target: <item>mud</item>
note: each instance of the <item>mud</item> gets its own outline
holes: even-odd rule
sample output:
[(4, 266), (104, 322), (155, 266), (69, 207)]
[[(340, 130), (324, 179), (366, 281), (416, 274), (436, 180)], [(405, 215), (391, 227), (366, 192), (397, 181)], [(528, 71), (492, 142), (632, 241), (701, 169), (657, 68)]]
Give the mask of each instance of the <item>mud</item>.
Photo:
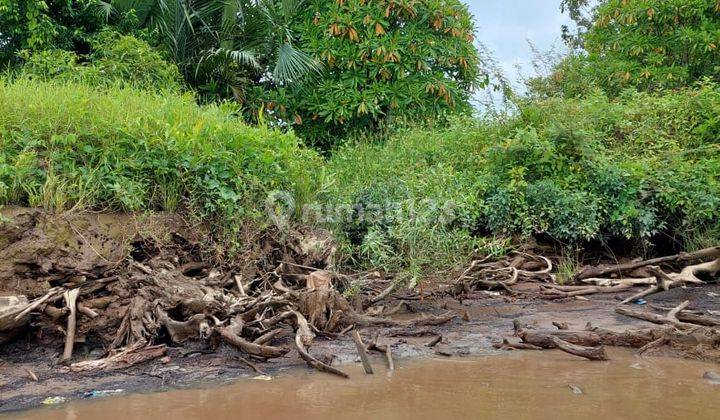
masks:
[[(0, 412), (40, 406), (46, 397), (60, 396), (70, 399), (82, 399), (84, 394), (89, 391), (121, 388), (128, 392), (142, 392), (190, 388), (254, 377), (258, 374), (235, 358), (242, 353), (224, 344), (214, 353), (193, 352), (185, 348), (172, 348), (168, 350), (169, 360), (152, 362), (132, 367), (122, 372), (85, 374), (63, 373), (54, 361), (62, 350), (62, 344), (39, 347), (31, 340), (17, 342), (1, 349), (0, 380)], [(400, 361), (404, 360), (437, 357), (435, 350), (426, 346), (436, 333), (443, 336), (442, 342), (452, 356), (462, 358), (503, 353), (491, 347), (500, 337), (512, 335), (512, 320), (517, 319), (524, 323), (552, 329), (552, 321), (567, 322), (571, 328), (582, 328), (588, 320), (594, 325), (621, 330), (630, 326), (648, 326), (644, 322), (613, 314), (617, 299), (605, 296), (587, 301), (552, 302), (518, 300), (509, 302), (504, 298), (491, 297), (480, 299), (466, 300), (461, 304), (454, 301), (416, 303), (415, 310), (426, 310), (434, 306), (445, 306), (449, 309), (468, 311), (470, 322), (456, 320), (450, 325), (428, 328), (428, 335), (420, 337), (390, 337), (394, 328), (367, 328), (362, 330), (362, 336), (368, 338), (378, 333), (382, 343), (391, 345), (394, 356)], [(314, 354), (335, 355), (334, 364), (354, 364), (359, 360), (349, 334), (332, 339), (317, 338), (313, 346)], [(305, 365), (294, 353), (261, 365), (265, 373), (274, 375), (288, 368), (301, 368)], [(720, 286), (709, 286), (697, 291), (688, 288), (687, 293), (706, 296), (705, 304), (718, 309), (718, 304), (708, 293), (720, 293)], [(684, 299), (686, 294), (662, 300), (669, 305)], [(28, 376), (26, 369), (32, 369), (40, 381), (35, 382)], [(80, 354), (88, 355), (89, 348), (80, 347)], [(355, 373), (350, 380), (362, 375)]]

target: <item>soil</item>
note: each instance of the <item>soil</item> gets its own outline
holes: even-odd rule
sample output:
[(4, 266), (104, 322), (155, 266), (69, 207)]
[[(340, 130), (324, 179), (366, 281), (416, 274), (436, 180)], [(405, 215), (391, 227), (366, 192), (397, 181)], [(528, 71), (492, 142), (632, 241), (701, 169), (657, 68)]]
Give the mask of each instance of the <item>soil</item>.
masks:
[[(293, 249), (295, 265), (325, 269), (332, 266), (332, 245), (323, 234), (306, 234), (292, 246), (283, 248), (265, 241), (266, 234), (257, 234), (240, 254), (240, 263), (213, 266), (199, 250), (198, 240), (183, 220), (173, 214), (148, 216), (91, 214), (52, 215), (36, 209), (8, 208), (1, 210), (7, 222), (0, 224), (0, 295), (24, 295), (31, 300), (42, 296), (54, 287), (115, 276), (121, 277), (103, 292), (109, 302), (93, 320), (81, 314), (72, 361), (94, 360), (106, 356), (118, 339), (116, 334), (129, 315), (136, 299), (144, 291), (129, 281), (137, 276), (136, 264), (151, 269), (163, 264), (175, 267), (173, 279), (188, 283), (186, 289), (211, 283), (226, 289), (236, 283), (228, 273), (236, 273), (251, 278), (278, 271), (278, 261), (287, 261), (288, 249)], [(449, 285), (439, 282), (427, 286), (423, 295), (394, 291), (382, 305), (387, 309), (403, 298), (404, 309), (390, 317), (397, 322), (453, 312), (459, 315), (448, 323), (410, 328), (394, 325), (371, 325), (358, 328), (365, 342), (376, 340), (378, 345), (389, 345), (395, 358), (419, 358), (437, 355), (452, 357), (476, 356), (500, 352), (492, 345), (514, 335), (514, 321), (525, 328), (554, 329), (553, 323), (567, 323), (570, 330), (582, 330), (587, 323), (617, 331), (650, 326), (647, 322), (617, 314), (613, 311), (620, 301), (637, 291), (591, 295), (586, 297), (551, 300), (539, 300), (539, 285), (535, 282), (522, 282), (513, 286), (514, 295), (474, 290), (457, 297), (447, 293)], [(209, 383), (230, 381), (260, 374), (246, 363), (247, 355), (222, 340), (192, 337), (181, 344), (173, 341), (162, 327), (156, 328), (152, 341), (166, 344), (165, 356), (122, 369), (78, 372), (58, 362), (63, 350), (64, 322), (34, 313), (28, 326), (0, 348), (0, 412), (37, 407), (48, 397), (82, 398), (84, 393), (95, 390), (123, 389), (127, 392), (144, 392), (163, 389), (195, 387)], [(336, 366), (359, 361), (358, 354), (348, 329), (340, 322), (336, 328), (318, 332), (310, 350), (314, 357)], [(692, 301), (692, 310), (720, 311), (720, 284), (706, 284), (673, 289), (653, 295), (648, 301), (657, 307), (671, 308), (687, 300)], [(258, 371), (270, 374), (306, 364), (295, 350), (280, 357), (252, 358)], [(272, 345), (291, 347), (292, 335), (280, 334)], [(185, 307), (181, 303), (164, 307), (173, 316), (178, 316)], [(286, 268), (279, 278), (291, 279), (302, 275)], [(314, 313), (312, 309), (300, 310), (306, 316), (326, 316), (326, 326), (333, 316)], [(122, 336), (122, 346), (137, 343), (130, 332)], [(336, 307), (329, 308), (347, 314), (351, 309)], [(438, 336), (442, 339), (432, 347), (426, 345)], [(352, 302), (362, 311), (363, 303)], [(301, 297), (300, 308), (308, 303)], [(217, 313), (204, 311), (208, 318)]]

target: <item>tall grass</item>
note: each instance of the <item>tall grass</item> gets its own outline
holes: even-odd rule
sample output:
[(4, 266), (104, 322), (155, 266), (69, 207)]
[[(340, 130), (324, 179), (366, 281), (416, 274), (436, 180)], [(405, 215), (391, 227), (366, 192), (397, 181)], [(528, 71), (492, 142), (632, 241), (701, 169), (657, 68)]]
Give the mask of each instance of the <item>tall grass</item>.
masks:
[(226, 227), (260, 216), (268, 192), (277, 189), (303, 193), (297, 195), (311, 200), (310, 192), (315, 190), (316, 177), (312, 169), (321, 165), (317, 154), (302, 147), (295, 136), (264, 128), (253, 128), (243, 124), (229, 105), (198, 106), (191, 95), (151, 93), (119, 88), (96, 89), (83, 84), (21, 80), (0, 83), (0, 204), (19, 204), (45, 207), (60, 211), (74, 208), (127, 211), (153, 210), (182, 211), (198, 219)]

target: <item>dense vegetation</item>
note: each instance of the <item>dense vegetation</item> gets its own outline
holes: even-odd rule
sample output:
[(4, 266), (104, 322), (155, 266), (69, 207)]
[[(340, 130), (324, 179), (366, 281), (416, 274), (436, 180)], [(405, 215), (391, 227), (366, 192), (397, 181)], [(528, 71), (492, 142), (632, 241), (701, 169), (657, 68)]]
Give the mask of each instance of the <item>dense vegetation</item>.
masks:
[(559, 64), (551, 79), (555, 92), (568, 96), (581, 96), (588, 93), (592, 86), (598, 87), (611, 95), (617, 95), (624, 89), (656, 90), (685, 87), (705, 78), (720, 82), (720, 4), (715, 0), (608, 0), (596, 2), (589, 0), (563, 0), (563, 6), (568, 8), (579, 29), (575, 36), (565, 31), (565, 38), (572, 47), (582, 46)]
[(510, 111), (471, 118), (468, 103), (473, 88), (488, 83), (473, 41), (473, 26), (465, 5), (455, 0), (240, 1), (236, 2), (165, 0), (56, 2), (39, 0), (0, 1), (0, 59), (10, 67), (0, 87), (0, 204), (39, 205), (58, 210), (81, 209), (136, 211), (176, 210), (214, 226), (215, 238), (233, 242), (238, 227), (245, 222), (267, 223), (267, 197), (278, 191), (289, 192), (293, 222), (330, 228), (338, 239), (345, 264), (421, 274), (447, 267), (475, 252), (500, 253), (519, 242), (536, 239), (569, 249), (589, 244), (607, 245), (621, 242), (640, 249), (659, 243), (679, 249), (696, 248), (720, 242), (720, 92), (717, 49), (720, 37), (717, 3), (709, 0), (606, 0), (593, 7), (585, 0), (563, 0), (581, 30), (564, 35), (576, 50), (553, 65), (550, 73), (530, 79), (526, 97), (513, 96)]
[(401, 266), (411, 257), (414, 263), (433, 264), (441, 257), (461, 258), (478, 245), (490, 253), (503, 243), (496, 236), (514, 235), (543, 237), (568, 245), (593, 242), (607, 243), (617, 239), (640, 242), (651, 239), (674, 242), (676, 246), (700, 247), (718, 239), (720, 214), (720, 148), (717, 141), (720, 128), (720, 87), (709, 84), (668, 94), (629, 93), (614, 101), (599, 92), (580, 100), (553, 99), (520, 103), (517, 115), (505, 120), (459, 120), (452, 129), (441, 131), (411, 131), (383, 145), (365, 145), (341, 149), (330, 161), (330, 172), (337, 177), (330, 199), (383, 209), (388, 211), (366, 223), (338, 223), (338, 228), (356, 248), (352, 253), (376, 265)]
[(262, 128), (251, 128), (238, 121), (233, 109), (226, 106), (197, 106), (191, 95), (166, 94), (160, 95), (119, 88), (100, 90), (81, 84), (19, 80), (0, 84), (0, 180), (0, 204), (17, 204), (46, 207), (58, 211), (83, 208), (130, 211), (153, 210), (182, 211), (201, 220), (232, 230), (242, 223), (263, 214), (265, 199), (270, 191), (277, 189), (287, 190), (300, 197), (315, 189), (311, 168), (320, 164), (316, 153), (300, 148), (296, 136)]

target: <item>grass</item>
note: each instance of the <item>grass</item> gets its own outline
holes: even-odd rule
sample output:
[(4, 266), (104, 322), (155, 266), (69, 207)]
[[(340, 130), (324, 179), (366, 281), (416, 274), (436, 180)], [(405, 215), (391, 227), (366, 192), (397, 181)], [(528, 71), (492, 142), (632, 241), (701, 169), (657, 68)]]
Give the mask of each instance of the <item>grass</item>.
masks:
[(109, 211), (179, 211), (219, 227), (216, 231), (263, 218), (265, 196), (277, 189), (294, 192), (296, 196), (310, 199), (308, 191), (316, 191), (316, 178), (311, 168), (319, 165), (320, 159), (316, 153), (302, 147), (295, 136), (264, 128), (254, 128), (241, 124), (231, 106), (198, 106), (191, 95), (152, 93), (120, 88), (96, 89), (83, 84), (21, 80), (0, 83), (0, 185), (0, 204), (18, 204), (44, 207), (57, 211), (72, 209), (89, 209)]

